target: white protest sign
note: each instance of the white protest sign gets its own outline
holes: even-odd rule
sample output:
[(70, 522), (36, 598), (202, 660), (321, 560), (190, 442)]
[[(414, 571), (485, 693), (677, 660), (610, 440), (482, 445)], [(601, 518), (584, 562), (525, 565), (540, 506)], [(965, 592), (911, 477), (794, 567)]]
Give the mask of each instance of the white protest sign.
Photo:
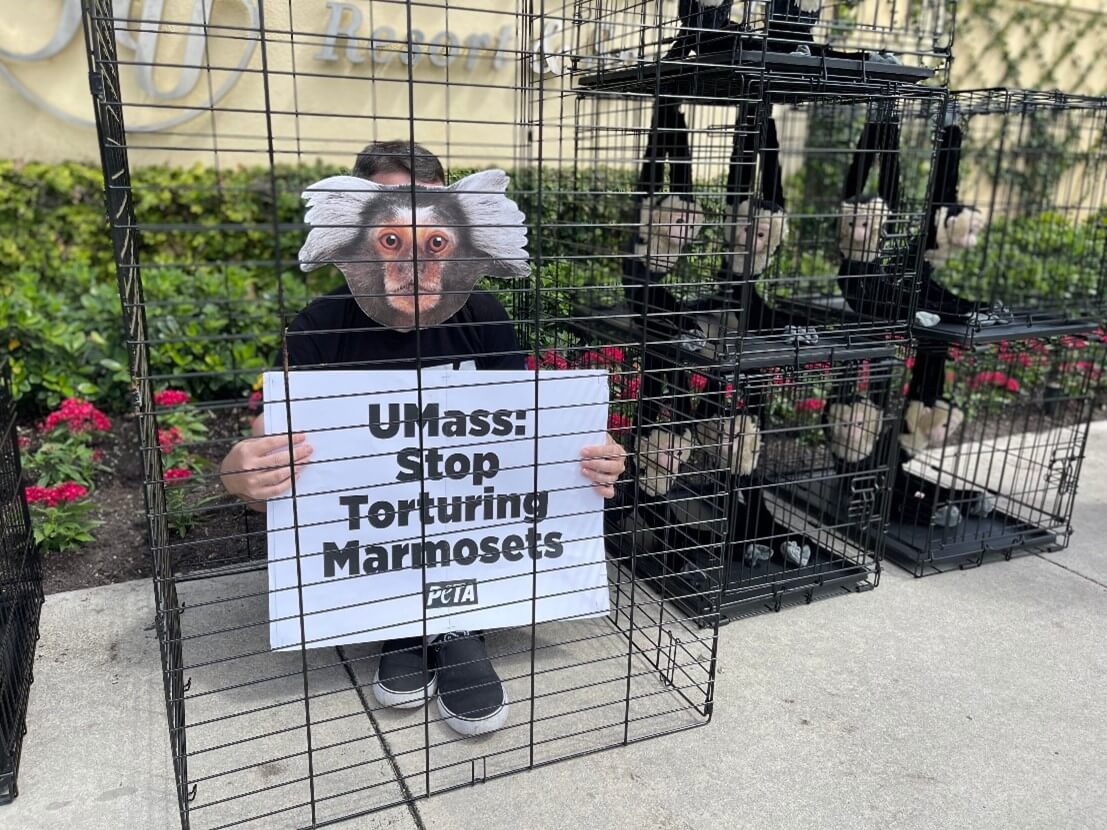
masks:
[(580, 449), (604, 442), (609, 392), (605, 371), (547, 371), (532, 371), (315, 371), (264, 375), (265, 423), (267, 434), (306, 433), (313, 452), (290, 497), (271, 500), (267, 506), (271, 646), (276, 650), (301, 646), (316, 647), (466, 630), (519, 626), (541, 621), (602, 615), (609, 607), (603, 533), (603, 501), (580, 471)]

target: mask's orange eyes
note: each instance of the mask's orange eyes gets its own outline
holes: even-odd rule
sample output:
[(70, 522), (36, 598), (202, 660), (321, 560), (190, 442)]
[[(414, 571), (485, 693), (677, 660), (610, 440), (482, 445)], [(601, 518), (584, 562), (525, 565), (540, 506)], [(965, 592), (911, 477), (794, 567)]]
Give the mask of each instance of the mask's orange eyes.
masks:
[(442, 253), (449, 245), (449, 238), (442, 234), (435, 234), (430, 236), (427, 243), (429, 251), (433, 253)]
[(391, 232), (387, 232), (380, 235), (378, 240), (383, 248), (394, 251), (399, 249), (401, 245), (400, 237), (396, 234)]

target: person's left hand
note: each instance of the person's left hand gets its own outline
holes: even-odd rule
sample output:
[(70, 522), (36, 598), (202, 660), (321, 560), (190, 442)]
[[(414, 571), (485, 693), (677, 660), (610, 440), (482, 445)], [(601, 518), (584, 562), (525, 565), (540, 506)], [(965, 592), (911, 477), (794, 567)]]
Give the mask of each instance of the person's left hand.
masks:
[(613, 498), (615, 494), (614, 484), (625, 470), (625, 451), (611, 436), (607, 434), (607, 444), (584, 447), (581, 452), (582, 464), (581, 468), (584, 476), (592, 481), (597, 492), (605, 498)]

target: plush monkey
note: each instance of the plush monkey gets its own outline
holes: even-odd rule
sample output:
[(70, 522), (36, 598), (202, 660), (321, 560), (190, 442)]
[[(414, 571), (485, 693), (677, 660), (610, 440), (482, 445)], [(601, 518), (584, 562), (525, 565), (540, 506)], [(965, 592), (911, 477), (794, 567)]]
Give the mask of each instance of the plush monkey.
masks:
[(367, 316), (385, 326), (402, 330), (437, 325), (462, 308), (480, 276), (518, 277), (529, 273), (525, 216), (505, 194), (510, 178), (501, 170), (488, 170), (465, 177), (449, 187), (386, 186), (354, 176), (331, 176), (308, 187), (301, 196), (308, 206), (304, 219), (311, 228), (298, 255), (302, 270), (309, 271), (333, 262), (343, 274), (357, 303)]

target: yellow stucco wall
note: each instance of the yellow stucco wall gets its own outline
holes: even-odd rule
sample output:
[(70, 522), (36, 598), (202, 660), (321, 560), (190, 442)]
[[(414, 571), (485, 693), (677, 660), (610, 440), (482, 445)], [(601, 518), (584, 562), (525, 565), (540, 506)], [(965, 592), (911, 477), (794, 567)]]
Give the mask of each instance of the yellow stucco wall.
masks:
[[(415, 81), (416, 139), (436, 147), (453, 166), (513, 160), (525, 145), (521, 96), (516, 93), (532, 36), (524, 32), (515, 0), (482, 0), (478, 2), (405, 4), (394, 0), (357, 0), (342, 5), (321, 0), (265, 0), (263, 5), (271, 118), (263, 113), (266, 89), (259, 41), (251, 36), (253, 0), (206, 0), (212, 10), (206, 38), (185, 39), (185, 25), (194, 13), (203, 14), (205, 0), (164, 0), (161, 33), (135, 26), (121, 32), (119, 49), (133, 164), (202, 162), (238, 165), (264, 162), (271, 133), (277, 160), (347, 159), (370, 139), (408, 134), (408, 72)], [(0, 137), (5, 158), (52, 160), (97, 158), (81, 29), (64, 26), (79, 10), (80, 0), (0, 0)], [(1107, 94), (1107, 0), (960, 0), (953, 81), (961, 88), (1003, 84), (1041, 85), (1094, 94)], [(424, 42), (447, 30), (457, 39), (449, 52), (441, 39), (409, 69), (386, 40), (405, 39), (411, 29), (422, 31)], [(327, 23), (340, 5), (349, 7), (339, 19), (342, 29), (354, 26), (355, 7), (362, 17), (352, 45), (340, 38), (331, 54), (324, 51)], [(551, 125), (572, 123), (551, 80), (544, 122)], [(160, 4), (151, 0), (116, 0), (117, 13), (139, 18)], [(216, 69), (195, 73), (165, 65), (151, 72), (141, 66), (152, 53), (159, 64), (207, 63)], [(225, 84), (217, 119), (202, 110)], [(152, 130), (159, 123), (198, 114), (163, 130)], [(864, 0), (859, 12), (864, 17), (880, 0)], [(560, 8), (560, 0), (547, 0), (546, 9)], [(1011, 62), (1011, 53), (1025, 53), (1024, 60)], [(471, 39), (486, 34), (483, 44)]]

